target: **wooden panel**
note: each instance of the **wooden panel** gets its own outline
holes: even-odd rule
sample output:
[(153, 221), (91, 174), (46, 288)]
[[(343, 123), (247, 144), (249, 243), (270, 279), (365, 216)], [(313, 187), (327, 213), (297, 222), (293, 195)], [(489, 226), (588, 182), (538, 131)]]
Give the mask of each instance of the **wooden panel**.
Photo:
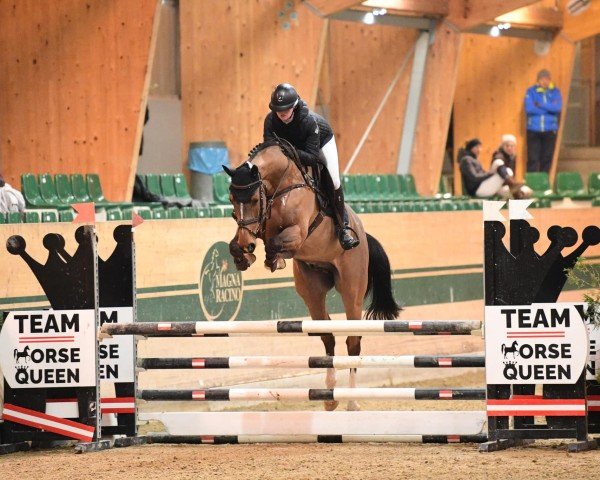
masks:
[(449, 13), (448, 20), (457, 27), (464, 31), (481, 24), (494, 19), (496, 17), (520, 8), (536, 3), (539, 0), (449, 0)]
[(367, 0), (362, 3), (363, 6), (374, 8), (385, 8), (392, 11), (387, 13), (394, 13), (398, 12), (403, 14), (424, 16), (428, 17), (431, 16), (435, 17), (448, 15), (448, 4), (447, 0)]
[(415, 139), (412, 155), (411, 171), (415, 177), (418, 192), (422, 195), (430, 196), (437, 192), (439, 180), (442, 168), (458, 70), (458, 62), (462, 35), (443, 23), (436, 28), (434, 42), (429, 51), (425, 70), (424, 81)]
[(322, 16), (326, 16), (346, 9), (351, 7), (355, 5), (358, 5), (362, 2), (359, 0), (303, 0), (303, 3), (306, 3), (311, 9), (317, 13)]
[[(535, 83), (537, 71), (547, 67), (552, 73), (554, 81), (561, 91), (565, 103), (568, 96), (572, 70), (574, 50), (573, 45), (559, 36), (553, 42), (549, 53), (545, 56), (535, 55), (533, 41), (513, 38), (494, 38), (477, 35), (465, 35), (461, 53), (454, 108), (454, 143), (455, 151), (472, 137), (478, 137), (483, 141), (482, 164), (488, 167), (492, 152), (498, 147), (502, 133), (511, 133), (517, 136), (517, 176), (522, 177), (526, 163), (525, 135), (526, 131), (526, 117), (524, 111), (524, 97), (526, 89)], [(455, 180), (459, 181), (460, 176), (456, 168)]]
[(506, 22), (511, 24), (536, 27), (558, 29), (562, 28), (563, 24), (563, 12), (552, 7), (547, 7), (543, 5), (535, 4), (530, 6), (521, 8), (495, 18), (495, 21), (502, 23)]
[[(417, 35), (417, 31), (385, 26), (369, 26), (356, 23), (335, 21), (330, 23), (330, 78), (331, 99), (329, 103), (332, 123), (336, 136), (340, 158), (341, 171), (352, 155), (392, 81), (414, 43)], [(399, 81), (389, 98), (349, 173), (385, 172), (391, 173), (395, 171), (403, 123), (412, 59), (407, 64)]]
[(298, 21), (291, 21), (290, 29), (284, 29), (277, 18), (283, 2), (276, 0), (250, 2), (243, 0), (206, 0), (202, 1), (184, 0), (180, 2), (182, 82), (182, 102), (184, 135), (183, 156), (186, 157), (189, 142), (220, 140), (227, 142), (232, 163), (236, 165), (245, 159), (249, 150), (262, 140), (263, 124), (272, 90), (278, 83), (291, 82), (308, 101), (312, 92), (323, 22), (325, 22), (301, 4), (294, 7), (298, 17)]
[[(571, 15), (567, 12), (564, 13), (564, 30), (561, 32), (573, 41), (577, 41), (600, 33), (600, 2), (596, 1), (591, 1), (590, 6), (587, 10), (580, 14), (575, 16)], [(563, 6), (564, 9), (566, 2), (562, 0)]]
[(107, 198), (123, 200), (129, 197), (128, 183), (135, 169), (137, 158), (136, 131), (144, 113), (141, 109), (143, 88), (148, 65), (149, 49), (157, 0), (144, 0), (139, 2), (66, 0), (59, 2), (40, 2), (33, 0), (25, 0), (17, 2), (0, 1), (0, 40), (4, 53), (0, 58), (0, 135), (4, 175), (11, 184), (19, 186), (20, 173), (96, 172), (100, 174)]

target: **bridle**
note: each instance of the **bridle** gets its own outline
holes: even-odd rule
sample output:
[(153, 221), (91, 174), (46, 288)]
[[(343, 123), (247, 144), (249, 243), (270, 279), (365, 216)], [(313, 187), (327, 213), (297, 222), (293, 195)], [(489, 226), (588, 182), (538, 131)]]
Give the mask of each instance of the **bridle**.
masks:
[[(302, 188), (308, 188), (314, 191), (314, 187), (307, 182), (292, 184), (279, 191), (281, 185), (289, 170), (292, 160), (288, 158), (288, 163), (284, 172), (281, 177), (277, 186), (272, 194), (268, 195), (266, 189), (263, 179), (259, 170), (257, 180), (246, 185), (240, 185), (231, 183), (230, 190), (237, 191), (241, 191), (245, 190), (253, 193), (257, 188), (259, 191), (259, 211), (258, 216), (248, 218), (244, 218), (243, 210), (244, 202), (239, 202), (240, 206), (240, 219), (232, 211), (232, 215), (238, 226), (238, 230), (246, 230), (252, 237), (264, 240), (264, 236), (266, 229), (266, 223), (271, 217), (273, 203), (280, 197), (295, 189)], [(247, 227), (256, 223), (256, 228), (253, 230)]]
[[(264, 236), (266, 229), (266, 223), (271, 217), (273, 203), (278, 198), (297, 188), (312, 188), (306, 183), (293, 184), (279, 191), (281, 185), (289, 170), (291, 161), (288, 157), (288, 163), (284, 172), (273, 194), (268, 195), (263, 180), (259, 170), (257, 180), (247, 185), (239, 185), (232, 183), (229, 188), (236, 191), (248, 190), (253, 193), (257, 188), (259, 191), (259, 211), (258, 216), (248, 218), (244, 218), (244, 202), (239, 202), (240, 206), (240, 218), (237, 218), (234, 211), (232, 215), (238, 226), (238, 232), (240, 229), (248, 231), (253, 238), (259, 238), (264, 240)], [(256, 228), (252, 230), (247, 226), (256, 224)]]

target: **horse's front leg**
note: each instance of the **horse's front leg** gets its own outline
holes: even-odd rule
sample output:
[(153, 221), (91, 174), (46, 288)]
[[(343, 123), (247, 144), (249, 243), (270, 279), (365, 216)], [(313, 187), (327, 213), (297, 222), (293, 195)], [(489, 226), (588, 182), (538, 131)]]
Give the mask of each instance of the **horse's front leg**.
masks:
[(236, 268), (240, 271), (244, 271), (248, 269), (252, 263), (256, 260), (256, 255), (249, 253), (245, 253), (239, 244), (236, 235), (229, 244), (229, 250), (232, 257), (233, 257)]
[(266, 257), (265, 260), (265, 267), (269, 269), (273, 272), (278, 269), (284, 268), (286, 264), (284, 259), (288, 258), (293, 258), (299, 248), (302, 244), (305, 237), (301, 228), (297, 224), (284, 229), (278, 234), (273, 236), (266, 241), (265, 246)]

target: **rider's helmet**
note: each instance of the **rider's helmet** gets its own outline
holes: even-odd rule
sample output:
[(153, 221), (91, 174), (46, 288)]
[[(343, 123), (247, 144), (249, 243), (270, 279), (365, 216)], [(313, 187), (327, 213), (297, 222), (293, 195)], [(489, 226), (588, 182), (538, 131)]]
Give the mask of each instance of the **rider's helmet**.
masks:
[(299, 97), (297, 92), (293, 86), (287, 83), (277, 85), (271, 96), (271, 100), (268, 107), (274, 112), (283, 111), (293, 107), (297, 104)]

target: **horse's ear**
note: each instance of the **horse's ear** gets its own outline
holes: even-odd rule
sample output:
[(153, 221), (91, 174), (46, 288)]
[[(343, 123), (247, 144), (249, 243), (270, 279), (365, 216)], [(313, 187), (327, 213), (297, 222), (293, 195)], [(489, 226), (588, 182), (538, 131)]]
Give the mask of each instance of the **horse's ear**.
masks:
[(232, 177), (234, 173), (235, 172), (226, 166), (227, 165), (222, 165), (223, 170), (231, 177)]
[(252, 165), (251, 170), (250, 170), (252, 174), (257, 175), (259, 174), (259, 170), (257, 166), (253, 164)]

